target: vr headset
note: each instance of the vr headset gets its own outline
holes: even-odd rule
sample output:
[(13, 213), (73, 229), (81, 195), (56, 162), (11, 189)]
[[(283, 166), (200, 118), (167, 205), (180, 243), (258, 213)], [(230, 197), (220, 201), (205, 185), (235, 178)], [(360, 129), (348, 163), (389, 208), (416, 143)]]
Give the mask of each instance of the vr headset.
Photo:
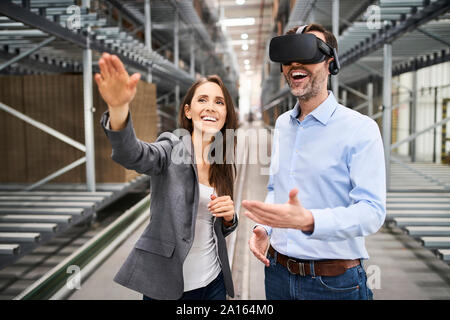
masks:
[(323, 62), (327, 57), (334, 58), (329, 65), (329, 72), (333, 75), (339, 74), (340, 66), (336, 49), (332, 47), (314, 35), (309, 33), (304, 34), (305, 26), (298, 29), (296, 34), (283, 35), (272, 38), (269, 49), (269, 56), (272, 61), (281, 63), (283, 65), (288, 65), (294, 62), (305, 64), (313, 64)]

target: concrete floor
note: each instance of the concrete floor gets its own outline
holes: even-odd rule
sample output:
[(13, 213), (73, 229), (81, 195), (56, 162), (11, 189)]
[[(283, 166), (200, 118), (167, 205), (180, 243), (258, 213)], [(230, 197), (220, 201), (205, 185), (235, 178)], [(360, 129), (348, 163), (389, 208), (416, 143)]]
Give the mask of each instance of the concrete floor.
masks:
[[(69, 297), (69, 300), (142, 300), (142, 294), (135, 292), (116, 283), (112, 280), (116, 274), (145, 228), (146, 224), (142, 224), (128, 239), (87, 279), (84, 282), (83, 278), (81, 288)], [(83, 277), (82, 271), (80, 276)]]
[(395, 299), (450, 299), (450, 266), (444, 262), (435, 257), (431, 251), (421, 246), (421, 244), (406, 235), (399, 229), (391, 229), (384, 227), (378, 232), (366, 238), (366, 247), (369, 253), (370, 258), (366, 263), (365, 267), (368, 274), (368, 284), (375, 284), (376, 271), (379, 270), (380, 280), (380, 288), (373, 288), (374, 295), (374, 299), (384, 299), (388, 300)]
[[(251, 252), (248, 247), (248, 242), (255, 224), (252, 220), (248, 219), (243, 213), (245, 209), (240, 212), (239, 226), (238, 226), (234, 261), (232, 271), (236, 294), (235, 300), (265, 300), (264, 279), (264, 266)], [(268, 177), (259, 175), (260, 165), (248, 165), (246, 174), (247, 178), (244, 187), (242, 198), (244, 200), (255, 200), (264, 201), (266, 191), (266, 186)]]
[[(383, 227), (379, 232), (366, 238), (366, 245), (371, 259), (365, 263), (365, 267), (368, 273), (368, 283), (373, 287), (374, 299), (450, 299), (450, 266), (438, 259), (428, 250), (424, 248), (417, 242), (403, 233), (398, 229), (390, 229)], [(233, 267), (233, 276), (237, 300), (256, 299), (265, 299), (264, 286), (264, 266), (255, 258), (248, 248), (248, 242), (254, 223), (245, 217), (241, 211), (240, 222), (237, 232), (236, 246)], [(111, 281), (146, 225), (142, 225), (93, 275), (82, 284), (81, 289), (74, 293), (69, 299), (142, 299), (141, 294), (134, 292)], [(260, 165), (248, 165), (242, 199), (264, 200), (266, 192), (267, 176), (261, 175)]]

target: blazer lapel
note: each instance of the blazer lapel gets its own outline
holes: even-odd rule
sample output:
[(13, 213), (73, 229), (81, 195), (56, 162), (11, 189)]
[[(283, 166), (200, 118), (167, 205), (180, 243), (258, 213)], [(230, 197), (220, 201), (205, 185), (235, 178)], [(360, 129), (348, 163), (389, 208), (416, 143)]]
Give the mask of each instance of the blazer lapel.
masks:
[(196, 180), (198, 183), (198, 176), (197, 167), (195, 161), (195, 156), (194, 147), (192, 141), (192, 139), (190, 135), (183, 135), (182, 138), (182, 140), (185, 146), (185, 150), (186, 150), (188, 154), (187, 156), (189, 156), (191, 160), (190, 163), (195, 173)]

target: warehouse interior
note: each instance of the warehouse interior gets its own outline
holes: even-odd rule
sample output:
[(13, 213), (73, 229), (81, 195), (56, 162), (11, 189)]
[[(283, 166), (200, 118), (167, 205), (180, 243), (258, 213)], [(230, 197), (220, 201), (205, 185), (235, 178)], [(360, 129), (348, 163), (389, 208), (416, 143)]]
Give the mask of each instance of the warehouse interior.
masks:
[[(338, 41), (338, 51), (341, 68), (338, 76), (330, 77), (329, 86), (341, 104), (370, 117), (377, 122), (383, 138), (387, 181), (387, 218), (381, 230), (365, 240), (371, 258), (366, 266), (376, 299), (450, 299), (450, 134), (446, 128), (450, 119), (450, 0), (55, 0), (5, 0), (0, 3), (0, 164), (5, 170), (0, 170), (0, 300), (23, 299), (142, 299), (137, 293), (113, 283), (112, 278), (149, 220), (149, 177), (124, 168), (111, 161), (111, 148), (99, 123), (101, 115), (107, 108), (92, 77), (99, 69), (98, 62), (103, 52), (118, 55), (129, 73), (141, 73), (136, 96), (131, 105), (135, 130), (140, 139), (152, 142), (163, 132), (175, 130), (181, 100), (195, 79), (212, 74), (220, 75), (230, 92), (242, 127), (273, 129), (278, 116), (291, 109), (295, 102), (277, 63), (271, 62), (268, 53), (270, 40), (293, 27), (315, 22), (333, 32)], [(241, 213), (239, 231), (229, 240), (228, 247), (238, 300), (264, 299), (264, 266), (253, 256), (246, 246), (254, 224)], [(236, 204), (247, 197), (264, 201), (268, 176), (259, 175), (262, 164), (238, 165)], [(65, 285), (73, 272), (66, 271), (73, 265), (79, 266), (83, 276), (81, 288)]]

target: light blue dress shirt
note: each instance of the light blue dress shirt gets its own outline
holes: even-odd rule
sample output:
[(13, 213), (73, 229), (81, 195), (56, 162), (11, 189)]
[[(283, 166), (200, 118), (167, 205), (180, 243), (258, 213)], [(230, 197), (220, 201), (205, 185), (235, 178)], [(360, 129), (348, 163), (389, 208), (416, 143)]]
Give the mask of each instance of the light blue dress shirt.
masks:
[(276, 121), (272, 152), (267, 196), (265, 202), (270, 203), (282, 204), (288, 201), (290, 189), (299, 188), (298, 199), (305, 208), (310, 210), (314, 217), (314, 231), (308, 234), (299, 230), (264, 226), (270, 237), (271, 244), (278, 252), (294, 258), (311, 260), (326, 259), (365, 259), (370, 258), (365, 248), (364, 237), (376, 232), (384, 223), (386, 212), (385, 160), (382, 141), (378, 125), (370, 118), (339, 104), (330, 90), (328, 98), (300, 122), (298, 118), (300, 111), (298, 102), (293, 109), (282, 114)]

